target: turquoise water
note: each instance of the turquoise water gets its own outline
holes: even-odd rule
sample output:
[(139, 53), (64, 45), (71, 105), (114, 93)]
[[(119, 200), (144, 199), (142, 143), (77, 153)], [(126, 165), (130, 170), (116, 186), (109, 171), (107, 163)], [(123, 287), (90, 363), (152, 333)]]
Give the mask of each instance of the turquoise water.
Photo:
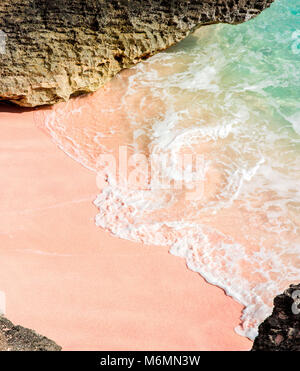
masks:
[[(170, 50), (155, 56), (115, 78), (106, 88), (91, 96), (72, 100), (68, 104), (55, 106), (49, 113), (37, 113), (39, 122), (43, 124), (54, 140), (65, 152), (90, 169), (99, 172), (97, 165), (100, 154), (113, 154), (118, 146), (129, 146), (131, 151), (146, 154), (149, 158), (158, 154), (169, 155), (169, 162), (158, 158), (152, 167), (160, 169), (161, 177), (166, 183), (182, 181), (185, 186), (180, 189), (157, 187), (152, 178), (142, 187), (133, 189), (117, 182), (112, 171), (107, 169), (106, 184), (94, 202), (99, 209), (95, 224), (119, 237), (149, 244), (169, 246), (171, 253), (185, 259), (189, 268), (201, 274), (207, 281), (220, 287), (245, 306), (239, 333), (254, 339), (258, 325), (271, 311), (273, 298), (290, 284), (300, 282), (300, 40), (300, 0), (276, 0), (272, 6), (255, 19), (240, 25), (213, 25), (204, 27)], [(186, 153), (203, 158), (202, 197), (191, 198), (190, 185), (199, 186), (193, 174), (186, 178), (180, 170), (179, 155)]]
[[(240, 79), (255, 87), (254, 94), (262, 95), (266, 100), (268, 105), (273, 107), (273, 114), (283, 125), (291, 127), (295, 121), (290, 122), (289, 118), (299, 114), (300, 92), (300, 0), (279, 0), (257, 18), (237, 27), (223, 26), (224, 33), (220, 38), (220, 45), (229, 62), (224, 72), (224, 85), (230, 87), (234, 84), (238, 85)], [(300, 132), (297, 121), (296, 130)]]
[(263, 99), (268, 108), (268, 114), (272, 113), (272, 122), (291, 129), (291, 136), (295, 132), (300, 134), (300, 119), (299, 115), (300, 97), (300, 0), (277, 0), (270, 7), (257, 17), (245, 23), (233, 27), (229, 25), (222, 25), (212, 26), (204, 39), (198, 39), (191, 37), (175, 47), (172, 51), (183, 50), (187, 53), (199, 52), (199, 59), (202, 52), (213, 57), (214, 51), (218, 54), (216, 59), (211, 61), (212, 65), (222, 64), (222, 68), (219, 68), (219, 77), (223, 88), (240, 94), (246, 101), (252, 98)]

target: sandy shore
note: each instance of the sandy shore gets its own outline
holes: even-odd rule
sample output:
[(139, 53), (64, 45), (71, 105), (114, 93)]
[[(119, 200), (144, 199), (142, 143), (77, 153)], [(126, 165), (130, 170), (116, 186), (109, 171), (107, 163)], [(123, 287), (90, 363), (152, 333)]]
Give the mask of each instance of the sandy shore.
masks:
[(48, 137), (34, 125), (33, 111), (25, 111), (0, 105), (0, 172), (0, 290), (5, 291), (7, 303), (7, 317), (14, 322), (36, 330), (57, 342), (66, 350), (249, 350), (252, 342), (236, 334), (233, 329), (239, 322), (242, 306), (225, 295), (222, 290), (208, 284), (198, 275), (188, 270), (183, 260), (170, 255), (165, 247), (146, 246), (114, 238), (94, 225), (94, 220), (97, 210), (92, 202), (97, 194), (95, 175), (68, 157), (54, 145)]

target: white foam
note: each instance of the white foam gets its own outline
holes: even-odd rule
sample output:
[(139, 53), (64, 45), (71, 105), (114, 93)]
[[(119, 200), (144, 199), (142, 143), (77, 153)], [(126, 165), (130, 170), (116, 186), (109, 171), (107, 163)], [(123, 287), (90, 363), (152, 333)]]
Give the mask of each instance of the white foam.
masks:
[[(97, 153), (111, 153), (112, 149), (104, 140), (127, 130), (119, 145), (128, 144), (137, 151), (141, 149), (151, 155), (164, 153), (170, 155), (168, 164), (159, 159), (157, 165), (162, 171), (164, 180), (183, 180), (183, 173), (178, 171), (178, 155), (185, 152), (202, 155), (205, 161), (204, 182), (204, 194), (202, 199), (186, 199), (189, 189), (158, 189), (150, 182), (148, 188), (131, 190), (110, 181), (94, 201), (99, 210), (95, 223), (119, 237), (148, 244), (170, 246), (170, 252), (185, 259), (189, 268), (201, 274), (207, 281), (220, 287), (245, 306), (238, 332), (253, 339), (257, 332), (257, 326), (271, 311), (273, 298), (290, 284), (300, 280), (300, 166), (297, 134), (293, 135), (281, 120), (286, 120), (276, 107), (276, 102), (266, 96), (265, 89), (276, 84), (267, 72), (257, 84), (250, 84), (248, 79), (240, 80), (235, 84), (227, 81), (236, 77), (224, 75), (229, 63), (217, 42), (211, 42), (209, 53), (203, 48), (199, 37), (199, 43), (187, 53), (181, 50), (160, 54), (137, 66), (129, 77), (122, 75), (117, 79), (115, 94), (119, 93), (121, 81), (125, 87), (121, 98), (114, 110), (106, 108), (99, 98), (98, 107), (88, 108), (88, 100), (81, 99), (81, 110), (73, 110), (68, 107), (56, 109), (48, 115), (44, 123), (57, 144), (67, 153), (88, 168), (95, 170)], [(75, 128), (71, 116), (93, 111), (93, 120)], [(222, 26), (213, 26), (203, 37), (219, 40)], [(298, 115), (288, 118), (299, 135)], [(121, 126), (106, 123), (119, 122), (122, 116)], [(110, 94), (114, 91), (112, 83)]]
[(294, 130), (299, 136), (300, 134), (300, 112), (298, 112), (294, 114), (293, 115), (288, 117), (288, 119), (292, 124)]

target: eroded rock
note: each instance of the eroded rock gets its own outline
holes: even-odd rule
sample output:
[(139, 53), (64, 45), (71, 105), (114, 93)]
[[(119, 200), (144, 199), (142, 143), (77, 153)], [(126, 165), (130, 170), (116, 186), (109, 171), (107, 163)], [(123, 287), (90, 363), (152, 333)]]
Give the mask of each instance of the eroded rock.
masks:
[(207, 24), (223, 22), (234, 24), (243, 22), (257, 15), (274, 1), (271, 0), (110, 0), (0, 0), (0, 100), (7, 100), (22, 106), (30, 107), (55, 103), (68, 100), (70, 96), (95, 91), (122, 69), (130, 67), (144, 59), (180, 41), (196, 28)]
[(300, 284), (296, 285), (292, 285), (285, 292), (274, 299), (274, 307), (272, 315), (265, 320), (259, 327), (259, 333), (254, 342), (252, 350), (255, 351), (300, 351)]
[(60, 351), (61, 347), (51, 340), (43, 336), (38, 334), (34, 330), (27, 329), (21, 326), (14, 326), (13, 323), (8, 320), (4, 317), (0, 316), (0, 351)]

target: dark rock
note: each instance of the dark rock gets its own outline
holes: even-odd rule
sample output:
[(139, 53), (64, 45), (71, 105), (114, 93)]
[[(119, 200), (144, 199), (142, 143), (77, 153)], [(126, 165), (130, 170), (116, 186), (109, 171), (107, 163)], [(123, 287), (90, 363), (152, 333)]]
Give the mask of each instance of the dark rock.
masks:
[(130, 67), (156, 53), (167, 48), (183, 39), (191, 32), (202, 25), (222, 22), (234, 24), (243, 22), (257, 15), (274, 1), (271, 0), (121, 0), (1, 0), (0, 5), (0, 100), (9, 101), (22, 106), (30, 107), (49, 104), (67, 100), (72, 96), (95, 91), (122, 69)]
[(62, 348), (52, 341), (45, 337), (38, 334), (34, 330), (27, 329), (21, 326), (14, 326), (13, 323), (8, 320), (4, 317), (0, 316), (0, 351), (60, 351)]
[(274, 307), (272, 315), (265, 320), (259, 327), (259, 333), (254, 342), (252, 351), (300, 351), (300, 284), (296, 285), (292, 285), (285, 292), (274, 299)]

